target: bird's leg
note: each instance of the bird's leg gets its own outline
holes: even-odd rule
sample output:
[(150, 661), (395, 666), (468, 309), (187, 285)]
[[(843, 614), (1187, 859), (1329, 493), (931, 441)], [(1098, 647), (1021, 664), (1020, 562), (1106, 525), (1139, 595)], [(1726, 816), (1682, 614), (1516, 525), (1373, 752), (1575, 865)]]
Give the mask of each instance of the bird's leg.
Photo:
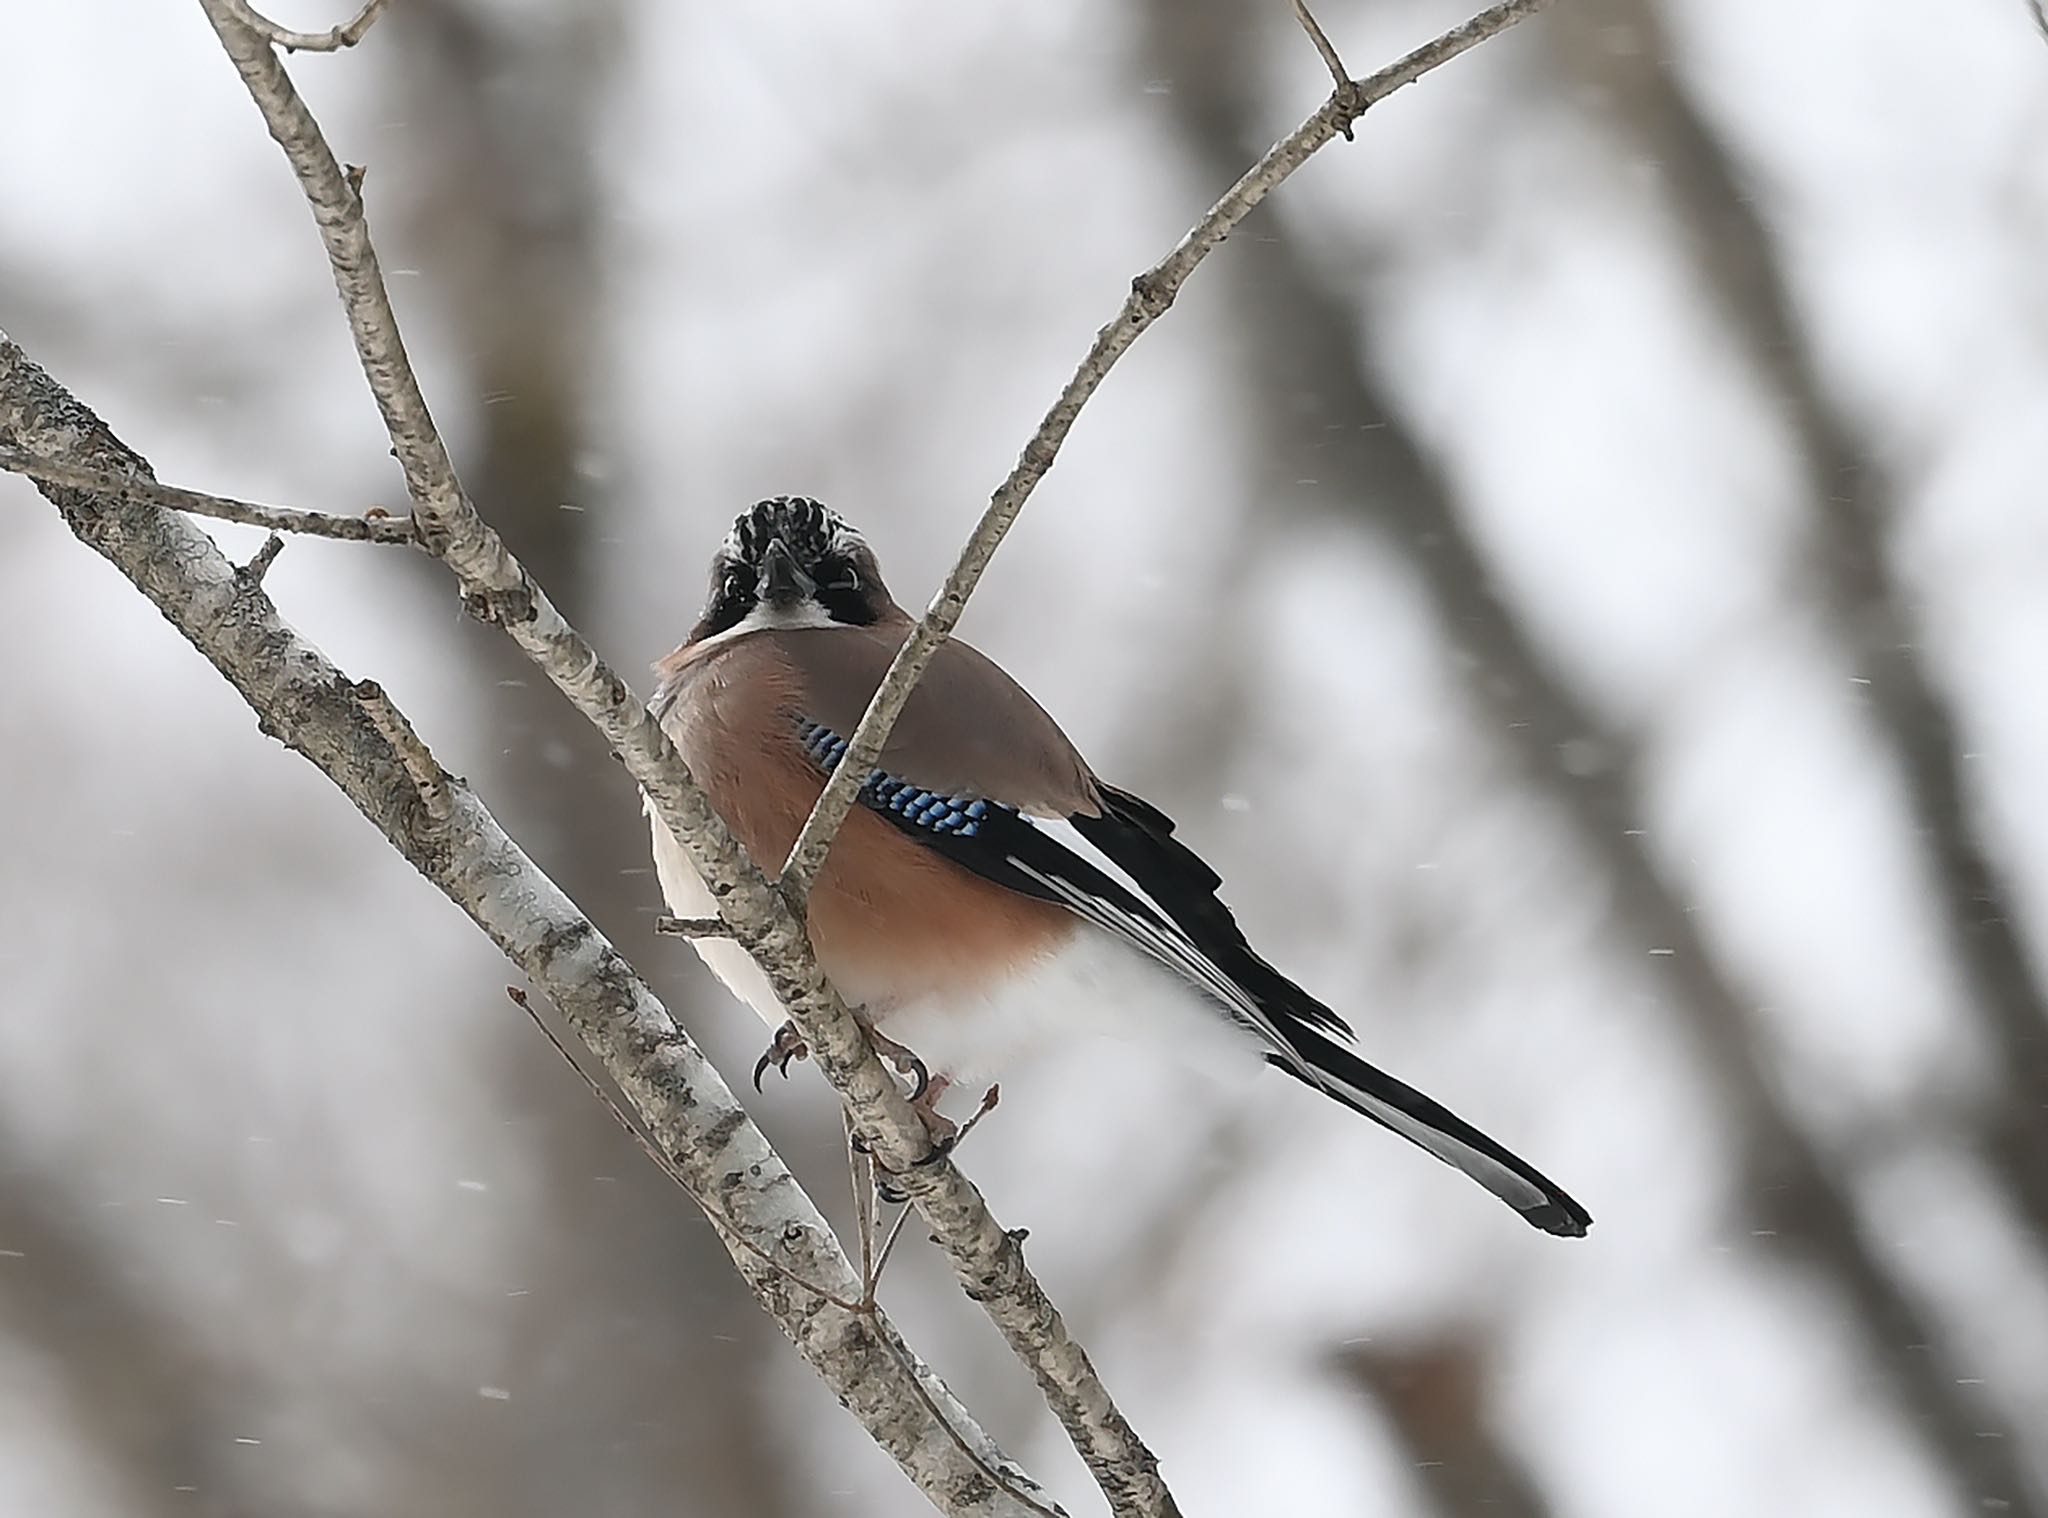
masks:
[(787, 1065), (794, 1060), (806, 1059), (810, 1052), (792, 1019), (784, 1022), (776, 1031), (767, 1049), (757, 1062), (753, 1072), (753, 1085), (758, 1093), (761, 1089), (762, 1077), (771, 1065), (787, 1080)]

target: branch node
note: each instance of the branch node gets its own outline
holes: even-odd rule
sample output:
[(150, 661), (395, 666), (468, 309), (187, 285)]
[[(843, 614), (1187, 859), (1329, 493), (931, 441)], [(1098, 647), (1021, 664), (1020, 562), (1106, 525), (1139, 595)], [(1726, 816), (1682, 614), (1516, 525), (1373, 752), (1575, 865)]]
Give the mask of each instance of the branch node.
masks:
[(1165, 279), (1158, 270), (1153, 269), (1134, 277), (1131, 283), (1131, 291), (1143, 321), (1149, 323), (1156, 320), (1171, 307), (1178, 293), (1178, 282)]
[(351, 689), (373, 724), (396, 753), (436, 830), (452, 817), (451, 778), (377, 682), (367, 679), (355, 683)]
[(353, 47), (361, 41), (387, 6), (390, 0), (365, 0), (353, 18), (324, 32), (312, 33), (295, 31), (284, 27), (258, 12), (244, 0), (228, 0), (237, 18), (271, 45), (284, 48), (287, 52), (333, 52)]

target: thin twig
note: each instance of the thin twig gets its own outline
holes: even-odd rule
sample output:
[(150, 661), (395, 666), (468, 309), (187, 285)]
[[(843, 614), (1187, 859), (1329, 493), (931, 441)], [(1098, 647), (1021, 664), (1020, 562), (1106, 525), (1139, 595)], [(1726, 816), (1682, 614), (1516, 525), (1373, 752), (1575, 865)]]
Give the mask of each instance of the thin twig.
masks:
[(682, 937), (690, 939), (717, 938), (729, 939), (733, 936), (732, 929), (723, 919), (715, 917), (697, 917), (683, 918), (661, 913), (654, 918), (653, 930), (657, 935)]
[(229, 0), (240, 20), (272, 44), (290, 51), (331, 52), (353, 47), (361, 41), (386, 7), (390, 0), (365, 0), (355, 16), (348, 21), (321, 33), (307, 33), (290, 30), (268, 19), (242, 0)]
[(875, 1250), (875, 1216), (876, 1200), (872, 1156), (862, 1147), (850, 1116), (842, 1112), (851, 1198), (854, 1206), (864, 1301), (874, 1303), (878, 1287)]
[(908, 1221), (914, 1214), (914, 1210), (906, 1205), (897, 1215), (890, 1227), (877, 1254), (872, 1273), (873, 1285), (870, 1290), (878, 1289), (881, 1276)]
[(202, 516), (267, 528), (274, 532), (307, 535), (362, 542), (414, 544), (418, 543), (410, 518), (381, 514), (351, 516), (254, 503), (165, 484), (143, 475), (120, 476), (64, 460), (35, 458), (15, 448), (0, 447), (0, 469), (58, 488), (85, 491), (124, 502), (139, 502)]
[(353, 690), (373, 724), (394, 750), (420, 798), (429, 817), (435, 824), (445, 824), (452, 814), (449, 775), (434, 758), (431, 751), (377, 682), (366, 679), (357, 682)]
[(1351, 83), (1350, 78), (1334, 45), (1308, 7), (1304, 0), (1291, 0), (1292, 10), (1297, 20), (1312, 42), (1327, 67), (1338, 90), (1343, 92)]
[(1132, 281), (1131, 294), (1094, 342), (985, 510), (946, 581), (895, 656), (783, 865), (783, 893), (794, 902), (803, 902), (863, 784), (934, 653), (953, 629), (995, 550), (1050, 467), (1082, 408), (1123, 353), (1169, 306), (1194, 270), (1267, 195), (1374, 104), (1509, 26), (1545, 8), (1551, 0), (1505, 0), (1365, 79), (1344, 85), (1232, 186), (1163, 259)]
[(2048, 41), (2048, 0), (2027, 0), (2029, 11), (2037, 29), (2044, 41)]

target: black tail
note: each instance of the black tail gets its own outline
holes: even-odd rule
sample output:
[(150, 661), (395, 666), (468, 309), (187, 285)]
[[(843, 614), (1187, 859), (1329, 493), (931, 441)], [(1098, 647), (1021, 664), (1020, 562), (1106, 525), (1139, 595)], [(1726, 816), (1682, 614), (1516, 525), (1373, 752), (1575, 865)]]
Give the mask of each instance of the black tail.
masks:
[(1104, 785), (1102, 817), (1074, 816), (1071, 821), (1087, 840), (1125, 870), (1206, 957), (1257, 1004), (1288, 1047), (1268, 1054), (1270, 1062), (1466, 1173), (1540, 1229), (1563, 1236), (1584, 1236), (1592, 1222), (1587, 1211), (1547, 1177), (1432, 1099), (1365, 1062), (1338, 1041), (1351, 1035), (1345, 1022), (1253, 952), (1227, 907), (1215, 896), (1221, 878), (1173, 836), (1172, 820), (1139, 798)]
[(1584, 1236), (1592, 1222), (1587, 1210), (1539, 1171), (1429, 1097), (1385, 1073), (1314, 1030), (1303, 1029), (1288, 1039), (1313, 1074), (1276, 1055), (1268, 1057), (1273, 1063), (1464, 1172), (1515, 1209), (1532, 1225), (1557, 1236)]

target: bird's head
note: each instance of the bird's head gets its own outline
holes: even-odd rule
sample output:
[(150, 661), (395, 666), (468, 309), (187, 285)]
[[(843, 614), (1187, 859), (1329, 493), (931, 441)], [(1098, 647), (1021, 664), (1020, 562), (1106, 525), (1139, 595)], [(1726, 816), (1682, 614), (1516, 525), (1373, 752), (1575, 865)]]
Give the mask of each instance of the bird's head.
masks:
[(695, 642), (724, 633), (762, 629), (872, 624), (893, 607), (873, 553), (856, 529), (815, 499), (785, 496), (761, 501), (739, 515), (713, 559), (707, 606), (689, 641)]

